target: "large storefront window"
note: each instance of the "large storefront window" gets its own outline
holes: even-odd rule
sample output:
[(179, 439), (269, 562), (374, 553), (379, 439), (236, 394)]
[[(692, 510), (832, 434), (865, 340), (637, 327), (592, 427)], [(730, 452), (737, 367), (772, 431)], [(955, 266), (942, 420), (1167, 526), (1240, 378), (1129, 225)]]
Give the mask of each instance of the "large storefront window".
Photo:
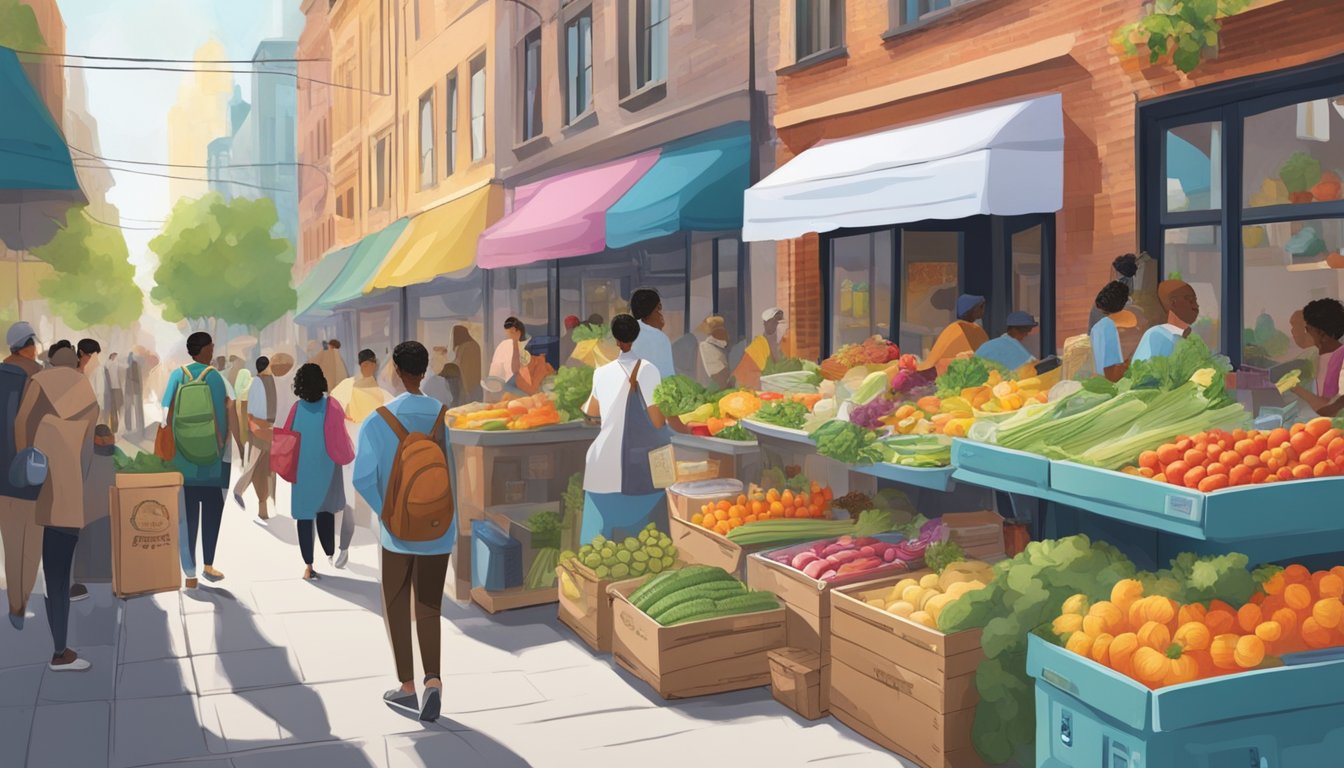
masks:
[(1344, 206), (1340, 175), (1344, 162), (1344, 64), (1335, 61), (1244, 83), (1201, 89), (1185, 96), (1140, 107), (1144, 247), (1161, 255), (1163, 277), (1179, 277), (1194, 286), (1201, 304), (1200, 334), (1241, 364), (1267, 368), (1307, 356), (1292, 334), (1293, 315), (1312, 299), (1344, 296)]
[(902, 261), (900, 347), (922, 357), (929, 353), (941, 331), (956, 319), (955, 307), (959, 291), (959, 265), (963, 236), (960, 232), (924, 232), (907, 230), (902, 233), (901, 256)]
[(484, 323), (484, 302), (482, 273), (474, 272), (470, 276), (456, 280), (443, 280), (408, 289), (415, 337), (431, 349), (436, 346), (452, 346), (452, 329), (458, 325), (466, 326), (472, 337), (480, 344), (486, 337)]
[[(1013, 310), (1028, 312), (1039, 321), (1043, 314), (1045, 286), (1043, 282), (1044, 272), (1043, 239), (1045, 235), (1045, 225), (1038, 224), (1011, 235), (1011, 294)], [(1034, 356), (1041, 357), (1041, 327), (1039, 326), (1022, 342)]]
[(892, 262), (892, 231), (884, 230), (879, 232), (837, 237), (830, 241), (832, 252), (831, 311), (832, 349), (848, 344), (856, 344), (873, 335), (891, 336)]

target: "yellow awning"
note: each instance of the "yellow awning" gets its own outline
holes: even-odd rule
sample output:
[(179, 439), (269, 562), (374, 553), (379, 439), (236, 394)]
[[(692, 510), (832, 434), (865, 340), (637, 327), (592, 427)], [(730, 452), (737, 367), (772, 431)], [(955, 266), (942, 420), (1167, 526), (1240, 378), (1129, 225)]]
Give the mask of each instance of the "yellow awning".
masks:
[(503, 191), (501, 186), (492, 184), (413, 217), (366, 291), (390, 288), (399, 288), (427, 282), (439, 277), (456, 275), (470, 270), (476, 263), (477, 241), (482, 231), (496, 221), (503, 213)]

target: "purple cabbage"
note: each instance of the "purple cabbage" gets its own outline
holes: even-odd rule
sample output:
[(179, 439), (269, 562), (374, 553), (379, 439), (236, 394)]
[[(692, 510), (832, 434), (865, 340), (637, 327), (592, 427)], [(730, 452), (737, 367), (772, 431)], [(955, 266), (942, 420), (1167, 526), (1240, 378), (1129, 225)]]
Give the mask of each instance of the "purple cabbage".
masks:
[(878, 397), (865, 404), (856, 406), (851, 411), (849, 416), (851, 423), (867, 429), (882, 429), (884, 425), (880, 420), (894, 412), (897, 407), (896, 402), (883, 397)]

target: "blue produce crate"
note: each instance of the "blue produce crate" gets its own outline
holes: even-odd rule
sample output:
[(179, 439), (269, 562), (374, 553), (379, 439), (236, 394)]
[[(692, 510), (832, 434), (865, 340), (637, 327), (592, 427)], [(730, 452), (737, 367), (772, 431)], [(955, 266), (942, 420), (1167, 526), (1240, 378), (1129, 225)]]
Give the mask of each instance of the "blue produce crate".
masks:
[(1318, 768), (1340, 765), (1344, 749), (1344, 662), (1332, 661), (1258, 670), (1152, 690), (1133, 680), (1033, 635), (1029, 639), (1027, 671), (1036, 681), (1036, 764), (1038, 768), (1232, 768)]
[(522, 546), (520, 542), (512, 538), (498, 526), (489, 520), (474, 520), (472, 524), (472, 554), (471, 563), (473, 588), (483, 588), (490, 591), (499, 591), (523, 585), (523, 567)]
[(953, 467), (912, 467), (882, 462), (870, 465), (853, 466), (851, 471), (889, 481), (942, 492), (950, 491), (953, 486)]
[(958, 437), (952, 444), (952, 463), (954, 479), (1010, 493), (1018, 493), (1041, 498), (1050, 498), (1051, 461), (1042, 456)]
[(1104, 516), (1200, 540), (1232, 541), (1297, 537), (1307, 538), (1324, 534), (1336, 534), (1344, 529), (1344, 519), (1338, 511), (1338, 500), (1344, 497), (1344, 477), (1333, 477), (1232, 488), (1205, 493), (1118, 472), (1061, 461), (1051, 467), (1050, 484), (1060, 502)]

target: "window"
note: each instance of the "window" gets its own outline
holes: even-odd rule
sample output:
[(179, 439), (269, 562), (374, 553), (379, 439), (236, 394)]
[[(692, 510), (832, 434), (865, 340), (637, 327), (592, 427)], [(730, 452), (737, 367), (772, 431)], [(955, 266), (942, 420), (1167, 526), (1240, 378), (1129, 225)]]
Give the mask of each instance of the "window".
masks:
[(877, 232), (830, 238), (831, 349), (837, 349), (846, 344), (859, 343), (874, 335), (891, 337), (893, 272), (893, 230), (883, 230)]
[(371, 170), (370, 207), (374, 209), (380, 209), (386, 206), (388, 192), (391, 186), (390, 177), (390, 166), (388, 154), (391, 135), (385, 134), (374, 140), (371, 159)]
[(471, 63), (470, 80), (470, 119), (471, 141), (471, 158), (473, 162), (483, 159), (486, 153), (486, 81), (485, 58), (481, 57)]
[(419, 98), (419, 129), (420, 183), (421, 189), (427, 189), (435, 184), (434, 140), (435, 134), (433, 120), (434, 115), (433, 94), (432, 89)]
[[(1221, 349), (1219, 316), (1223, 277), (1221, 245), (1218, 226), (1200, 226), (1169, 229), (1164, 234), (1163, 252), (1165, 256), (1163, 279), (1180, 279), (1190, 284), (1195, 290), (1200, 306), (1200, 318), (1192, 327), (1213, 350)], [(1159, 324), (1166, 321), (1164, 316), (1155, 319), (1145, 318), (1150, 324)]]
[(796, 58), (800, 61), (814, 55), (841, 47), (844, 43), (844, 0), (797, 0), (795, 21), (796, 31)]
[(592, 84), (593, 72), (592, 49), (592, 10), (590, 6), (571, 19), (565, 24), (566, 60), (565, 90), (566, 94), (566, 123), (572, 123), (579, 117), (588, 112), (592, 104)]
[(541, 92), (540, 82), (541, 72), (541, 30), (538, 28), (527, 34), (522, 44), (522, 67), (523, 77), (521, 81), (522, 88), (521, 97), (521, 137), (524, 142), (540, 135), (542, 131)]
[(446, 172), (449, 176), (454, 173), (457, 154), (458, 140), (458, 95), (457, 78), (455, 74), (450, 74), (447, 79), (446, 92), (446, 112), (447, 138), (445, 151), (446, 157)]
[[(1053, 300), (1053, 296), (1045, 298), (1043, 281), (1044, 271), (1044, 253), (1042, 249), (1045, 226), (1038, 224), (1027, 229), (1014, 233), (1010, 237), (1011, 259), (1011, 302), (1010, 311), (1023, 311), (1028, 313), (1040, 323), (1042, 319), (1044, 302)], [(1022, 342), (1036, 358), (1042, 357), (1042, 326), (1038, 325), (1036, 329)]]
[(413, 27), (414, 39), (419, 40), (421, 36), (420, 0), (413, 0)]
[(649, 84), (667, 80), (667, 66), (669, 15), (670, 0), (636, 0), (635, 26), (636, 34), (636, 89), (642, 88)]
[(375, 93), (382, 93), (384, 80), (383, 48), (380, 21), (378, 22), (371, 22), (366, 31), (366, 39), (367, 45), (365, 50), (366, 64), (366, 89)]
[(890, 0), (893, 29), (917, 24), (935, 17), (956, 6), (965, 4), (975, 0)]
[(349, 218), (353, 218), (355, 194), (355, 190), (353, 186), (346, 190), (345, 198), (346, 197), (345, 203), (346, 217)]

